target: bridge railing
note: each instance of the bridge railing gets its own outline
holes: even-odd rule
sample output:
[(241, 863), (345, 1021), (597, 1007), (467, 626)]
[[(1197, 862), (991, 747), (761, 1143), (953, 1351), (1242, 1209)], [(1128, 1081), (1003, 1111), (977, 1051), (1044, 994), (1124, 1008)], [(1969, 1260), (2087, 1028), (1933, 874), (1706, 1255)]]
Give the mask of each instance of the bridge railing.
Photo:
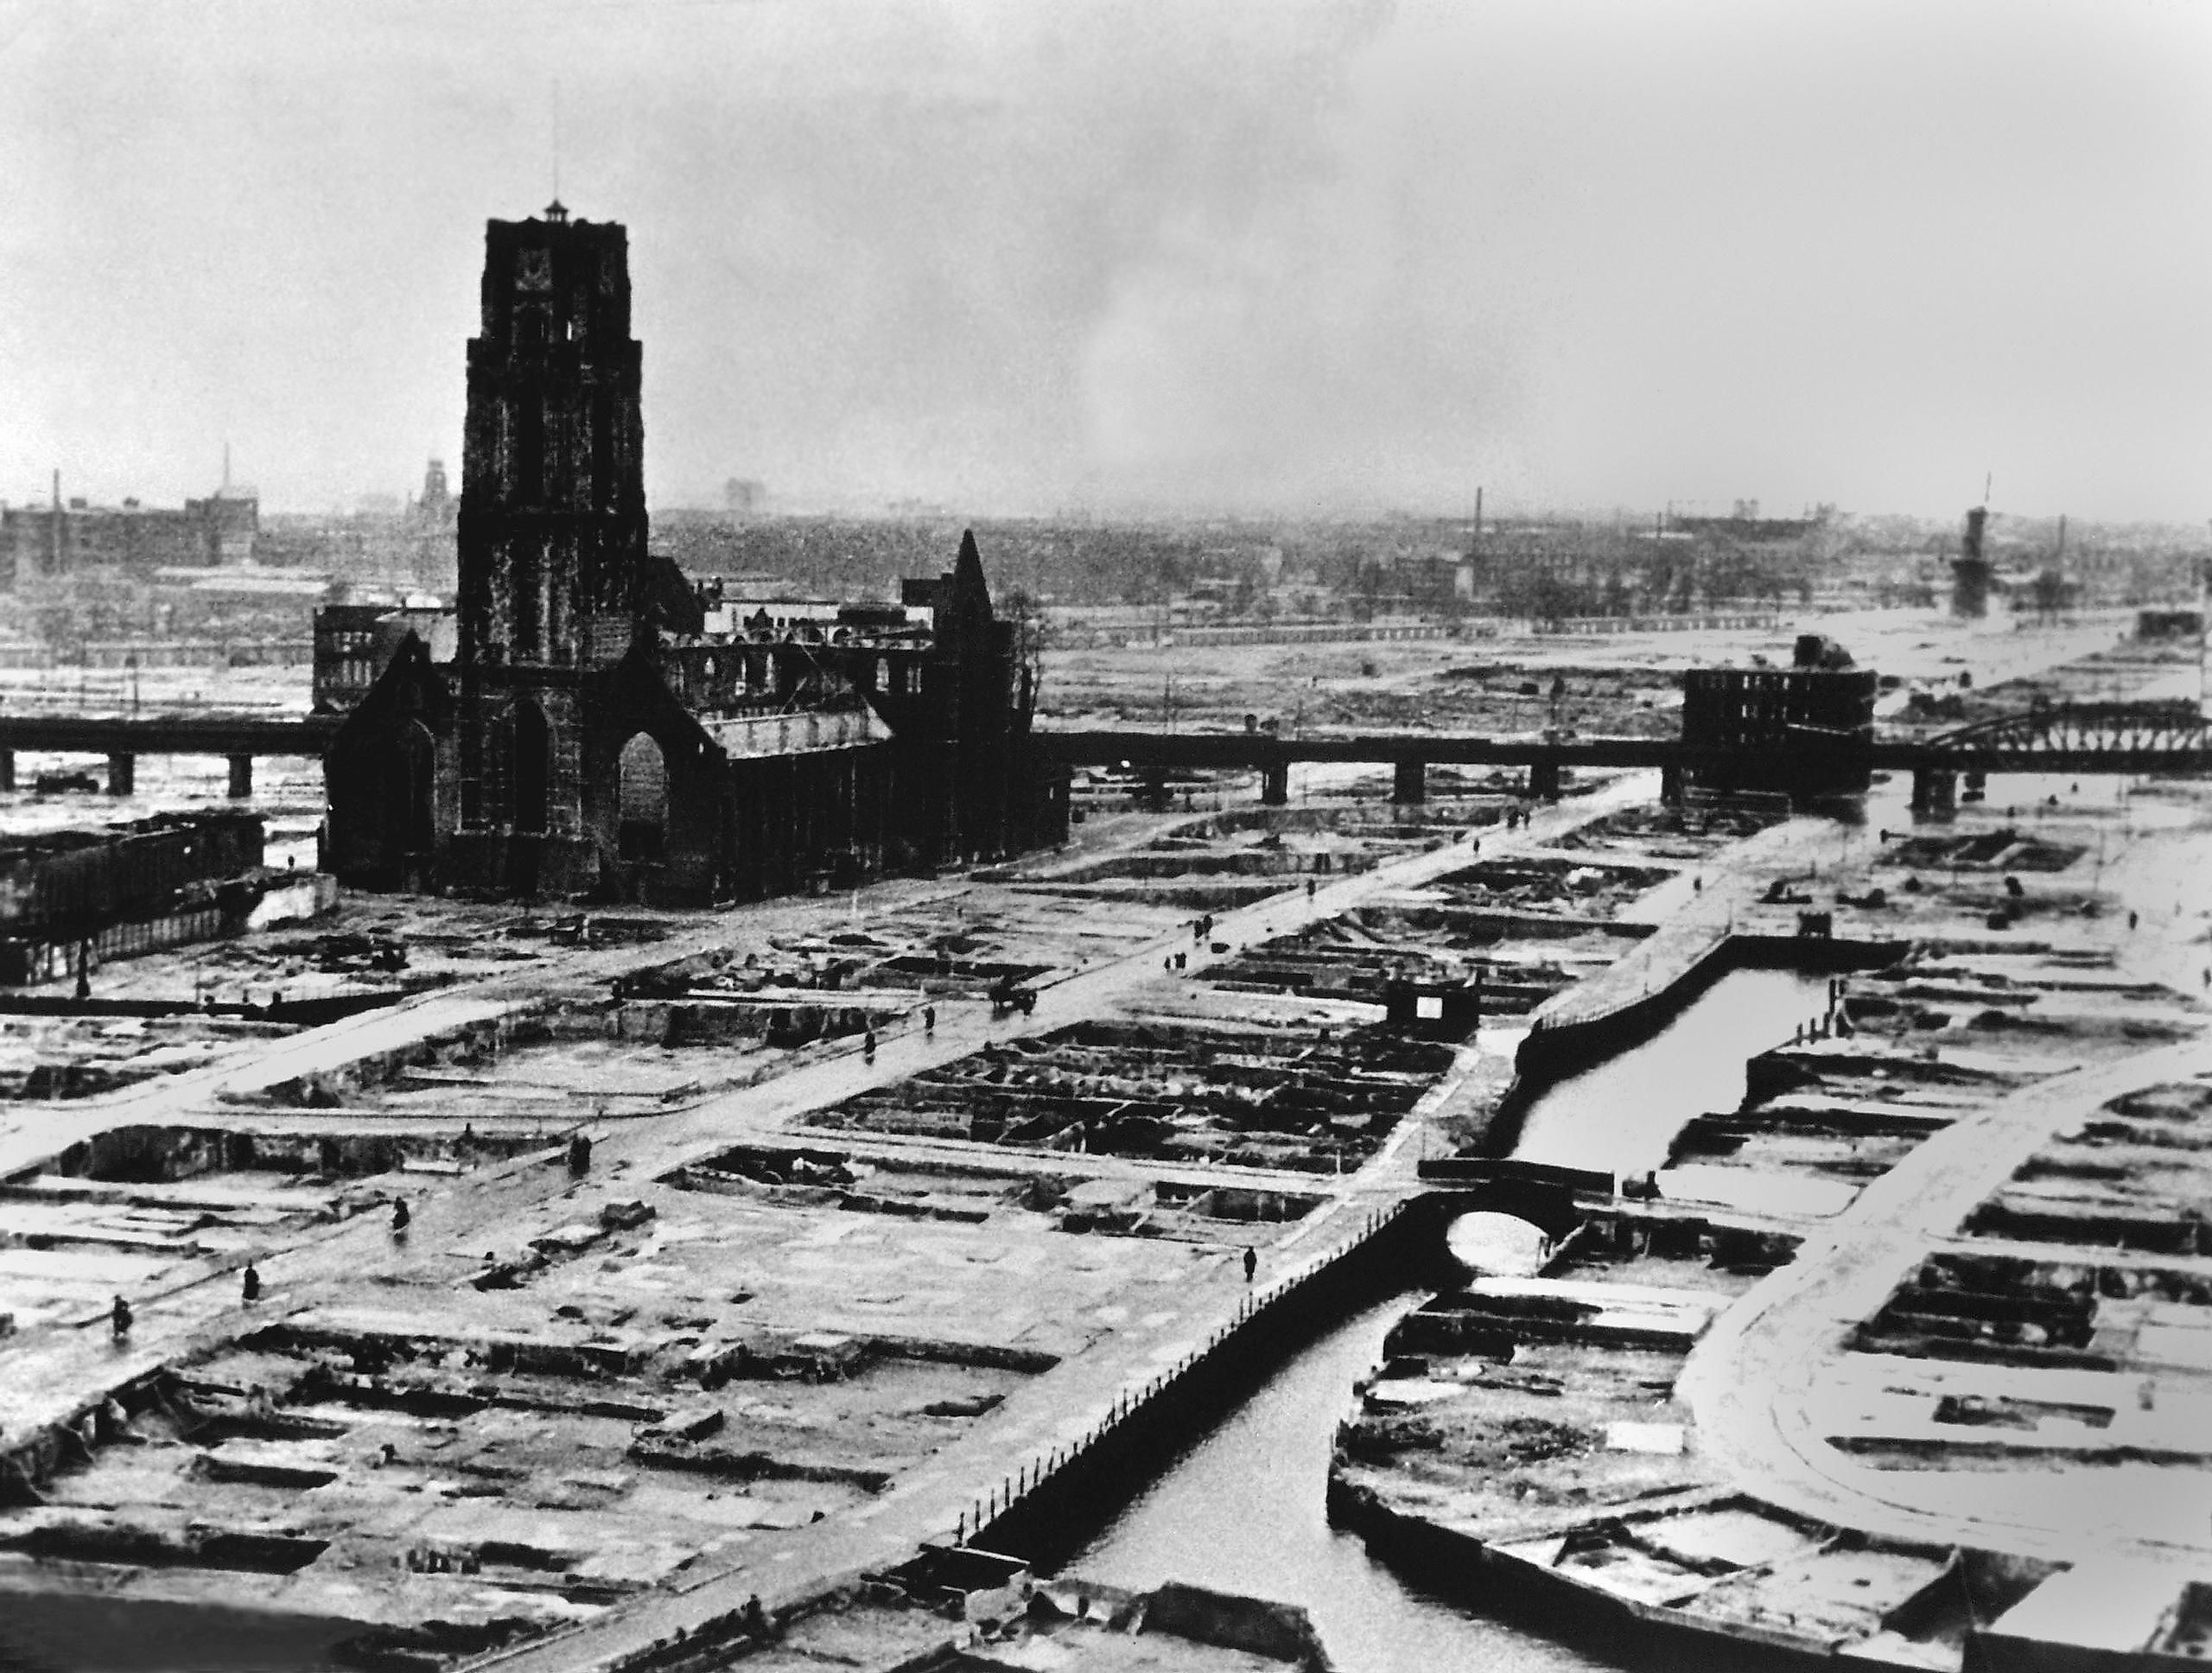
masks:
[(280, 720), (308, 713), (304, 703), (208, 698), (134, 690), (127, 673), (118, 681), (112, 671), (102, 670), (95, 681), (69, 687), (0, 687), (0, 715), (61, 716), (85, 718), (142, 719), (171, 716)]

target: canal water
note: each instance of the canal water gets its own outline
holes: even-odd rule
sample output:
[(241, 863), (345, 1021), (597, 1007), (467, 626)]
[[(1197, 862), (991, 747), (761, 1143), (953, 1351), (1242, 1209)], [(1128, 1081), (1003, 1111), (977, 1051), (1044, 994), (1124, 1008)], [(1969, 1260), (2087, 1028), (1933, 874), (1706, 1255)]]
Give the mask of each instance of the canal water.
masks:
[[(1369, 1555), (1361, 1539), (1328, 1526), (1325, 1494), (1336, 1425), (1351, 1409), (1351, 1383), (1379, 1364), (1386, 1330), (1427, 1291), (1373, 1305), (1332, 1327), (1272, 1375), (1255, 1396), (1198, 1441), (1065, 1567), (1064, 1573), (1116, 1586), (1146, 1588), (1170, 1580), (1300, 1605), (1308, 1611), (1339, 1673), (1446, 1673), (1462, 1669), (1513, 1673), (1689, 1664), (1681, 1653), (1562, 1644), (1419, 1589)], [(1794, 1027), (1824, 1009), (1826, 978), (1780, 970), (1743, 970), (1717, 981), (1655, 1038), (1548, 1090), (1529, 1108), (1516, 1156), (1626, 1173), (1662, 1166), (1672, 1135), (1694, 1115), (1736, 1109), (1745, 1091), (1746, 1057), (1789, 1038)]]
[(1310, 1613), (1338, 1673), (1446, 1673), (1462, 1668), (1507, 1673), (1553, 1673), (1613, 1666), (1419, 1592), (1368, 1555), (1361, 1539), (1328, 1526), (1324, 1497), (1336, 1424), (1350, 1410), (1351, 1383), (1379, 1363), (1383, 1334), (1425, 1292), (1374, 1305), (1336, 1326), (1275, 1373), (1254, 1396), (1201, 1439), (1065, 1566), (1063, 1573), (1116, 1586), (1146, 1589), (1173, 1579), (1229, 1593), (1298, 1604)]
[(1821, 1017), (1826, 1009), (1827, 976), (1753, 968), (1729, 972), (1691, 1003), (1658, 1034), (1549, 1088), (1527, 1110), (1514, 1155), (1520, 1159), (1637, 1177), (1665, 1165), (1670, 1141), (1688, 1121), (1701, 1114), (1736, 1110), (1745, 1095), (1748, 1057), (1789, 1040), (1796, 1026)]

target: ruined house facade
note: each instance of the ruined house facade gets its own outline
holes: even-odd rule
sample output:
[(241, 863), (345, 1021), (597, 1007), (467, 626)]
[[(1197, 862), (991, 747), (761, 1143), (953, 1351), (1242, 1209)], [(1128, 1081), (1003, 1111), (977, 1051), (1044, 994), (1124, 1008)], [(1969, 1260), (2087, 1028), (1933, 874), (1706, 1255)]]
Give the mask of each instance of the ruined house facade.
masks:
[(444, 664), (416, 638), (401, 645), (327, 751), (325, 865), (353, 887), (583, 898), (689, 906), (1004, 855), (1065, 839), (1065, 775), (1047, 767), (1028, 735), (1033, 682), (1007, 624), (995, 620), (972, 536), (947, 575), (907, 587), (908, 607), (851, 607), (834, 623), (709, 633), (698, 595), (671, 562), (647, 556), (639, 344), (631, 335), (626, 232), (620, 225), (572, 221), (556, 203), (539, 219), (488, 224), (480, 336), (469, 342), (456, 651)]

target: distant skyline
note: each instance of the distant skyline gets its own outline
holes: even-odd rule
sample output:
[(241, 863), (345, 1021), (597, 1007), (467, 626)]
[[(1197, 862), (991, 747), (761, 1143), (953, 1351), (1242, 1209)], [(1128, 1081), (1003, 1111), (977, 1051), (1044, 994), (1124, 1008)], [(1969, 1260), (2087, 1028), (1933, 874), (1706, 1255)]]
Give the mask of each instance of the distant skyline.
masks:
[(2201, 524), (2212, 510), (2212, 9), (2167, 0), (1435, 1), (1432, 3), (764, 0), (360, 0), (342, 9), (239, 0), (193, 5), (0, 0), (10, 93), (0, 107), (0, 499), (40, 498), (55, 466), (70, 493), (172, 505), (217, 485), (224, 446), (271, 510), (314, 510), (417, 487), (428, 457), (457, 467), (485, 220), (537, 214), (553, 193), (557, 82), (560, 195), (577, 215), (629, 226), (652, 501), (712, 506), (726, 477), (758, 479), (778, 506), (918, 500), (975, 517), (1058, 510), (1465, 513), (1480, 483), (1492, 508), (1681, 505), (1953, 514), (1980, 499), (2024, 514)]

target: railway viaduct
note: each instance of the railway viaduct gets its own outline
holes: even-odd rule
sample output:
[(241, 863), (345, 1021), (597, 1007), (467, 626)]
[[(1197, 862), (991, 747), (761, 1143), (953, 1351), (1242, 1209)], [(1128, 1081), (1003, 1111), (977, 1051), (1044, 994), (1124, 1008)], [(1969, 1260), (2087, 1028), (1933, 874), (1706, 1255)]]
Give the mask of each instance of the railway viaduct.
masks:
[[(1557, 796), (1563, 768), (1658, 768), (1671, 787), (1685, 774), (1725, 768), (1739, 781), (1756, 780), (1764, 764), (1779, 773), (1791, 755), (1787, 748), (1756, 754), (1663, 738), (1549, 736), (1498, 737), (1433, 732), (1326, 733), (1287, 737), (1257, 730), (1209, 732), (1040, 728), (1034, 735), (1062, 765), (1148, 771), (1247, 771), (1259, 775), (1263, 803), (1286, 802), (1290, 767), (1301, 761), (1390, 765), (1395, 800), (1411, 805), (1426, 799), (1426, 770), (1433, 764), (1525, 769), (1529, 795)], [(1950, 805), (1961, 777), (1999, 773), (2165, 774), (2212, 773), (2212, 725), (2191, 702), (2053, 703), (1923, 738), (1876, 736), (1866, 747), (1871, 770), (1912, 773), (1915, 809), (1934, 811)], [(276, 717), (208, 714), (131, 716), (0, 713), (0, 789), (14, 788), (18, 750), (105, 754), (111, 793), (130, 794), (140, 754), (188, 754), (227, 758), (231, 796), (251, 796), (255, 757), (319, 757), (344, 717), (337, 715)]]

